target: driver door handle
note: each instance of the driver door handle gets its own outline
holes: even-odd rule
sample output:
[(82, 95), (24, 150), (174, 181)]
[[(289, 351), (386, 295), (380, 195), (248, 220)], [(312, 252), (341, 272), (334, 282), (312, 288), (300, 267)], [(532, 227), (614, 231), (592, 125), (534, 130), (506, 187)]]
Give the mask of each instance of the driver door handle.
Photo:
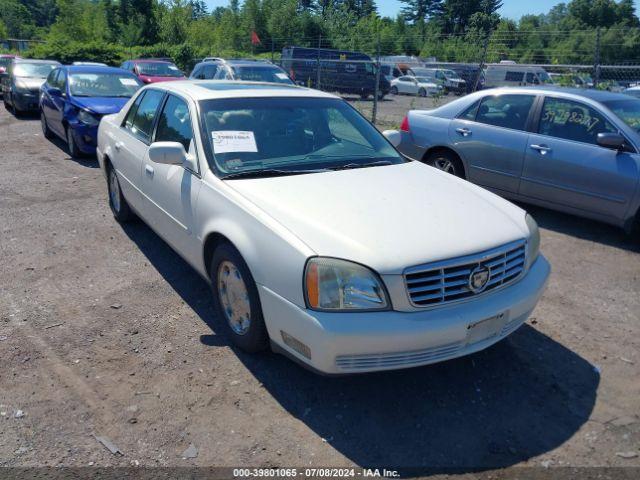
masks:
[(153, 176), (154, 174), (154, 168), (150, 165), (146, 164), (148, 165), (145, 165), (145, 171), (149, 176)]
[(473, 133), (472, 132), (470, 129), (466, 128), (457, 128), (456, 131), (458, 133), (465, 137), (468, 136), (469, 136)]
[(542, 144), (541, 145), (533, 144), (529, 146), (531, 147), (530, 148), (535, 150), (539, 152), (540, 154), (545, 155), (552, 150), (551, 148), (546, 145)]

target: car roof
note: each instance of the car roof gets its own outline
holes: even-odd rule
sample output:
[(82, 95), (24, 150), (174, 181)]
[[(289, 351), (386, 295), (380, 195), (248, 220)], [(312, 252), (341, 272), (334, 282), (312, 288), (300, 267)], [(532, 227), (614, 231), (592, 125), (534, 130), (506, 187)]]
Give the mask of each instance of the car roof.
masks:
[(621, 93), (616, 93), (603, 90), (578, 88), (554, 86), (533, 86), (531, 87), (527, 87), (526, 90), (542, 93), (557, 93), (578, 96), (590, 99), (599, 102), (628, 99), (628, 96)]
[(248, 66), (269, 67), (276, 67), (278, 66), (268, 61), (262, 60), (240, 59), (230, 59), (223, 62), (229, 65)]
[(159, 63), (171, 64), (175, 63), (169, 60), (155, 59), (135, 59), (133, 60), (129, 60), (130, 62), (137, 63)]
[(30, 59), (26, 58), (15, 58), (13, 63), (31, 63), (46, 64), (57, 65), (61, 65), (60, 62), (53, 60)]
[(103, 74), (111, 73), (115, 73), (126, 74), (130, 76), (134, 76), (130, 71), (123, 69), (114, 67), (94, 65), (72, 65), (62, 67), (69, 73), (105, 73)]
[(259, 97), (295, 97), (318, 98), (340, 98), (331, 94), (294, 85), (262, 82), (214, 80), (181, 80), (169, 82), (163, 82), (151, 85), (145, 88), (154, 88), (177, 93), (190, 97), (196, 101), (202, 100), (228, 98)]

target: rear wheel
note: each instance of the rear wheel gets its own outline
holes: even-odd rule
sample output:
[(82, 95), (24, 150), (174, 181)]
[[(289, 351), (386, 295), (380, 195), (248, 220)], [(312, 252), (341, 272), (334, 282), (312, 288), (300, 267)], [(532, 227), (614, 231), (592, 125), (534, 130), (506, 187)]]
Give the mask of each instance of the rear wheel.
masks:
[(121, 223), (125, 223), (131, 220), (134, 215), (122, 193), (116, 171), (113, 167), (108, 167), (108, 183), (109, 205), (116, 220)]
[(230, 243), (223, 243), (216, 248), (210, 266), (210, 275), (212, 288), (214, 308), (217, 315), (223, 321), (227, 331), (233, 343), (243, 350), (251, 353), (263, 350), (268, 347), (268, 334), (265, 326), (256, 284), (241, 254)]
[(425, 89), (424, 88), (420, 88), (418, 92), (418, 95), (421, 97), (426, 97), (427, 93)]
[(425, 163), (447, 173), (463, 178), (465, 177), (462, 163), (457, 155), (449, 151), (438, 151), (431, 154), (425, 159)]
[(392, 95), (398, 95), (398, 91), (397, 87), (393, 86), (392, 88), (391, 86), (390, 93)]

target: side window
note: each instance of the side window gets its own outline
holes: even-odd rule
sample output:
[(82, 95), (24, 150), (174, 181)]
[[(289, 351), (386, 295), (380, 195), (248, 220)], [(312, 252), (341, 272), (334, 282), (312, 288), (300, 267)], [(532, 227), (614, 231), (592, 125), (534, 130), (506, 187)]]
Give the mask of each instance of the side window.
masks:
[(178, 142), (182, 144), (188, 153), (190, 150), (193, 137), (193, 131), (188, 106), (186, 102), (170, 94), (159, 117), (154, 141), (163, 141)]
[(131, 130), (136, 111), (146, 92), (142, 92), (135, 100), (131, 107), (127, 113), (125, 120), (123, 125), (126, 129)]
[(50, 73), (47, 78), (46, 83), (51, 87), (56, 87), (56, 77), (59, 72), (59, 69), (55, 69), (50, 72)]
[(597, 133), (618, 133), (617, 129), (606, 120), (601, 114), (591, 107), (575, 101), (552, 98), (546, 98), (543, 107), (538, 130), (540, 134), (586, 143), (597, 144)]
[(477, 122), (501, 127), (519, 130), (524, 130), (525, 128), (528, 116), (535, 97), (532, 95), (499, 95), (485, 97), (480, 105), (476, 118)]
[(524, 72), (521, 72), (507, 71), (505, 75), (505, 81), (514, 82), (522, 82), (524, 78)]
[(60, 72), (57, 78), (57, 87), (64, 93), (66, 92), (67, 78), (66, 72), (62, 70), (60, 70)]
[(479, 100), (465, 110), (458, 118), (465, 120), (473, 121), (477, 118), (476, 117), (480, 103), (480, 100)]
[(202, 79), (204, 78), (203, 74), (204, 68), (202, 67), (196, 67), (192, 73), (192, 77), (196, 79)]
[(540, 83), (536, 74), (534, 73), (528, 72), (530, 73), (526, 73), (526, 83), (536, 84), (536, 85)]
[(149, 142), (154, 122), (159, 105), (164, 95), (160, 90), (147, 90), (135, 113), (131, 127), (132, 133), (144, 141)]

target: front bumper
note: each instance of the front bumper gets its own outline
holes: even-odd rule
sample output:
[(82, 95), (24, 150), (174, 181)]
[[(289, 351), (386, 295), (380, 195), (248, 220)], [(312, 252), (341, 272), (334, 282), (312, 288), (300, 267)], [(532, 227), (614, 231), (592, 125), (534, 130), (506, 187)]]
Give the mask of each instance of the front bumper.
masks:
[(79, 122), (70, 123), (73, 137), (79, 150), (84, 154), (91, 155), (96, 153), (97, 141), (97, 136), (98, 126), (89, 126)]
[[(421, 366), (470, 354), (486, 348), (509, 335), (524, 323), (535, 307), (545, 288), (550, 271), (550, 265), (541, 254), (528, 272), (521, 280), (508, 287), (459, 304), (411, 312), (337, 313), (316, 312), (298, 307), (260, 284), (259, 291), (264, 317), (271, 340), (278, 348), (316, 371), (327, 374), (359, 373)], [(500, 318), (491, 322), (493, 326), (484, 338), (470, 335), (470, 325), (494, 317)], [(309, 348), (310, 358), (300, 353), (304, 348), (296, 350), (284, 342), (283, 337), (292, 338)]]
[(14, 106), (20, 111), (34, 111), (38, 110), (39, 106), (39, 93), (37, 92), (24, 93), (14, 90), (12, 93), (11, 98)]

